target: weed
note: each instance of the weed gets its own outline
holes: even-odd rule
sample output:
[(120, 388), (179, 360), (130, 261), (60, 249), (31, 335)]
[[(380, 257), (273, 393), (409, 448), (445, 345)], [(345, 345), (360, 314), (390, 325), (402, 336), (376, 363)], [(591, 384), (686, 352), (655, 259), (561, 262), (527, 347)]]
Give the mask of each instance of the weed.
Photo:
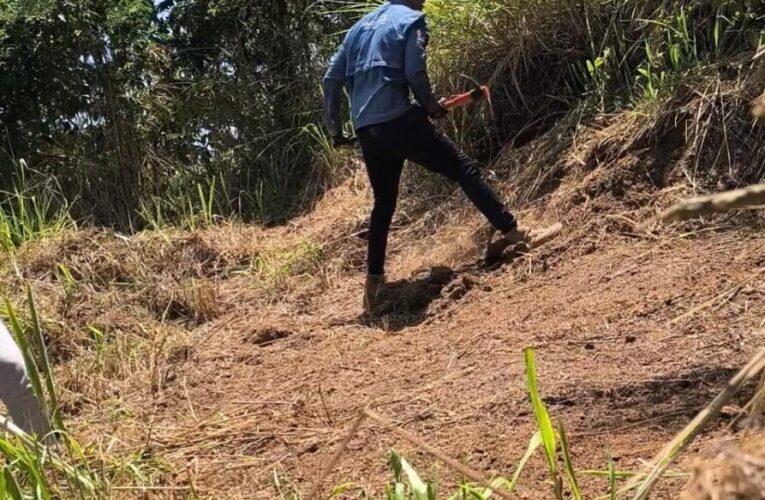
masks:
[(557, 499), (562, 500), (563, 496), (562, 489), (562, 484), (557, 467), (557, 441), (555, 432), (551, 420), (538, 392), (534, 351), (530, 348), (526, 348), (524, 352), (526, 363), (526, 367), (527, 383), (532, 405), (537, 421), (548, 464), (549, 478), (552, 484), (554, 494)]
[[(394, 477), (394, 482), (386, 487), (386, 500), (405, 500), (408, 498), (415, 500), (436, 500), (437, 487), (433, 484), (423, 482), (419, 475), (409, 463), (396, 452), (392, 451), (389, 457), (389, 466), (393, 473)], [(405, 475), (408, 483), (408, 487), (403, 481), (403, 475)]]
[(151, 196), (141, 201), (139, 211), (140, 219), (150, 228), (156, 230), (162, 230), (172, 226), (191, 231), (214, 226), (218, 220), (231, 217), (231, 200), (223, 176), (219, 175), (202, 182), (197, 182), (188, 190), (169, 196)]
[(74, 222), (69, 214), (67, 202), (60, 199), (51, 185), (56, 181), (52, 177), (46, 186), (31, 185), (26, 175), (27, 167), (25, 160), (20, 160), (13, 190), (5, 193), (3, 198), (0, 202), (0, 249), (9, 253), (26, 241), (41, 239), (54, 235), (68, 228), (75, 226)]
[(563, 426), (560, 421), (558, 425), (558, 430), (564, 463), (564, 468), (571, 492), (575, 500), (582, 500), (582, 495), (579, 487), (575, 469), (571, 458), (569, 442)]
[(610, 449), (607, 454), (608, 473), (608, 477), (609, 489), (608, 487), (609, 495), (611, 500), (616, 500), (617, 496), (616, 481), (617, 474), (616, 476), (615, 466), (612, 453), (611, 454)]
[[(527, 463), (541, 445), (544, 449), (547, 462), (549, 483), (553, 497), (559, 499), (568, 498), (564, 495), (561, 473), (565, 474), (571, 497), (577, 500), (581, 500), (583, 496), (579, 486), (576, 469), (572, 459), (570, 443), (562, 423), (558, 422), (557, 431), (553, 426), (552, 421), (538, 391), (535, 355), (532, 348), (525, 348), (524, 353), (525, 357), (527, 386), (538, 429), (532, 437), (510, 480), (500, 477), (493, 480), (487, 489), (468, 483), (461, 483), (456, 492), (449, 496), (449, 500), (462, 500), (466, 499), (485, 500), (491, 497), (495, 492), (500, 491), (505, 495), (513, 492), (518, 485), (521, 474)], [(413, 467), (396, 452), (392, 451), (389, 458), (389, 467), (393, 475), (393, 482), (386, 486), (386, 500), (434, 500), (437, 496), (437, 485), (423, 481)], [(617, 479), (622, 478), (642, 479), (644, 474), (637, 472), (617, 471), (610, 450), (607, 454), (607, 470), (583, 470), (578, 473), (592, 476), (605, 477), (608, 481), (608, 493), (605, 498), (616, 499), (618, 494), (627, 490), (617, 491)], [(663, 477), (689, 477), (686, 473), (665, 472)], [(560, 459), (563, 463), (563, 472), (557, 466)]]
[(263, 283), (267, 289), (276, 290), (283, 286), (289, 277), (309, 272), (316, 269), (323, 256), (323, 246), (310, 241), (304, 241), (294, 247), (287, 249), (276, 249), (264, 251), (257, 256), (253, 264), (253, 271)]

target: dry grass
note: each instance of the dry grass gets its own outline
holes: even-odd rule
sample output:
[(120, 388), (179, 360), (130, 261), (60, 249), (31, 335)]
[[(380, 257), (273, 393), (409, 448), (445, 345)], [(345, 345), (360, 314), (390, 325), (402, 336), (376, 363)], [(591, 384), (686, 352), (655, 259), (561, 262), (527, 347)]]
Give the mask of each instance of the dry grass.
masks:
[(749, 436), (743, 441), (740, 447), (730, 447), (711, 460), (702, 463), (695, 467), (693, 476), (685, 490), (681, 496), (681, 500), (744, 500), (765, 498), (765, 436), (761, 433)]
[(673, 94), (659, 102), (645, 102), (632, 110), (617, 114), (597, 116), (586, 124), (573, 125), (564, 121), (537, 140), (519, 150), (507, 149), (495, 165), (496, 170), (514, 186), (513, 195), (517, 203), (525, 204), (557, 189), (564, 178), (570, 187), (572, 178), (580, 179), (580, 187), (569, 194), (569, 203), (581, 203), (604, 193), (619, 198), (639, 190), (655, 190), (686, 183), (693, 194), (710, 190), (719, 191), (758, 181), (765, 175), (763, 170), (762, 127), (753, 127), (749, 107), (751, 100), (761, 92), (764, 76), (761, 63), (753, 70), (731, 77), (723, 77), (717, 67), (706, 68), (700, 75), (694, 75)]
[[(148, 232), (129, 237), (98, 229), (64, 233), (54, 239), (24, 245), (13, 259), (0, 264), (3, 292), (19, 303), (23, 298), (13, 291), (30, 282), (38, 298), (56, 367), (64, 410), (87, 447), (101, 451), (120, 467), (137, 466), (153, 485), (203, 489), (204, 480), (219, 469), (217, 448), (236, 456), (225, 468), (255, 468), (254, 483), (286, 461), (314, 452), (318, 442), (331, 443), (342, 437), (332, 428), (342, 426), (341, 418), (327, 410), (311, 413), (295, 398), (286, 398), (283, 387), (264, 386), (256, 393), (228, 399), (229, 407), (205, 410), (195, 386), (205, 379), (214, 379), (218, 387), (227, 389), (234, 383), (227, 377), (263, 362), (261, 354), (277, 344), (297, 347), (315, 341), (313, 329), (322, 321), (353, 318), (367, 249), (361, 238), (371, 201), (363, 169), (356, 163), (356, 173), (320, 200), (312, 213), (281, 227), (262, 228), (232, 223), (190, 232), (174, 231)], [(596, 251), (609, 238), (649, 240), (659, 247), (671, 246), (679, 237), (690, 238), (707, 228), (699, 221), (663, 229), (656, 233), (639, 233), (637, 226), (678, 198), (703, 187), (714, 187), (715, 174), (743, 179), (760, 174), (743, 163), (743, 157), (758, 158), (745, 131), (748, 121), (733, 116), (745, 100), (732, 94), (742, 89), (749, 93), (752, 82), (743, 80), (701, 95), (691, 92), (646, 116), (634, 113), (605, 117), (578, 131), (573, 147), (555, 151), (546, 149), (554, 134), (520, 151), (508, 150), (497, 168), (500, 177), (491, 181), (514, 203), (523, 223), (539, 224), (561, 220), (569, 227), (557, 242), (522, 258), (513, 267), (512, 289), (493, 291), (498, 295), (513, 293), (540, 270)], [(390, 241), (390, 267), (414, 295), (438, 285), (424, 305), (425, 311), (445, 307), (474, 287), (478, 256), (487, 236), (486, 225), (458, 191), (442, 192), (436, 200), (423, 198), (429, 190), (416, 189), (404, 196)], [(712, 158), (710, 178), (699, 176), (693, 165), (704, 163), (726, 135), (731, 152), (744, 143), (744, 152)], [(225, 355), (204, 373), (196, 369), (200, 353), (214, 360), (223, 345), (249, 346), (231, 360)], [(289, 442), (281, 454), (260, 459), (260, 451), (276, 440)], [(447, 279), (433, 278), (438, 266), (448, 267)], [(311, 382), (321, 383), (325, 376), (318, 366)], [(352, 348), (365, 349), (362, 338)], [(700, 120), (707, 128), (689, 127)], [(300, 394), (302, 387), (286, 389)], [(409, 173), (416, 178), (418, 166)]]

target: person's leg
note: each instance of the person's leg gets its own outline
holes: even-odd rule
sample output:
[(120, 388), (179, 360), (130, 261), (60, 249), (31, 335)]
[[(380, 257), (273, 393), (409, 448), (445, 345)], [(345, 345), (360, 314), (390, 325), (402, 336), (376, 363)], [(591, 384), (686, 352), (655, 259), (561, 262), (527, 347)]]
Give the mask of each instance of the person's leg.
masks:
[(23, 356), (7, 328), (0, 321), (0, 398), (8, 409), (12, 421), (23, 430), (28, 433), (33, 433), (42, 438), (48, 431), (48, 424), (41, 410), (40, 404), (33, 391), (27, 374)]
[(503, 233), (507, 233), (515, 229), (517, 225), (515, 218), (481, 176), (477, 161), (462, 152), (453, 141), (434, 127), (427, 117), (414, 115), (408, 124), (405, 139), (402, 144), (407, 149), (403, 152), (406, 158), (430, 170), (444, 175), (451, 180), (457, 182), (470, 200), (484, 215), (495, 228)]
[(556, 236), (562, 227), (559, 223), (542, 230), (533, 230), (519, 226), (515, 218), (481, 176), (477, 162), (465, 154), (444, 134), (438, 131), (421, 109), (414, 109), (393, 127), (386, 127), (387, 142), (395, 146), (394, 151), (434, 172), (440, 173), (457, 182), (471, 201), (486, 217), (493, 226), (502, 233), (502, 237), (487, 246), (485, 258), (487, 264), (492, 264), (501, 258), (506, 248), (521, 243), (528, 249), (538, 246)]
[(374, 204), (370, 219), (368, 242), (368, 272), (372, 275), (383, 275), (384, 271), (388, 234), (393, 215), (396, 208), (400, 178), (402, 172), (404, 161), (402, 157), (387, 153), (375, 142), (376, 138), (370, 134), (359, 133), (366, 168), (374, 196)]
[(388, 236), (390, 226), (397, 202), (400, 178), (404, 162), (402, 157), (387, 153), (376, 134), (367, 130), (357, 131), (361, 143), (364, 159), (374, 198), (374, 203), (370, 219), (368, 238), (368, 251), (367, 264), (368, 268), (363, 305), (366, 313), (371, 314), (376, 314), (379, 294), (385, 283), (384, 273)]
[(374, 275), (383, 275), (384, 271), (388, 237), (390, 227), (397, 203), (399, 182), (404, 162), (403, 158), (391, 157), (381, 157), (371, 165), (367, 164), (367, 169), (374, 196), (374, 203), (370, 219), (368, 255), (368, 273)]

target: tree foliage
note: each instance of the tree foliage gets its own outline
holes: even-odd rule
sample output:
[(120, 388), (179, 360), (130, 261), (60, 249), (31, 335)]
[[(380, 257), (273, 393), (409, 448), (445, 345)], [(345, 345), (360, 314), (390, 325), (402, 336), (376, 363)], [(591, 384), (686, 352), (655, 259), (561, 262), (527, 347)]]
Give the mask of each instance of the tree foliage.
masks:
[(95, 222), (126, 227), (139, 227), (136, 215), (144, 202), (153, 200), (170, 210), (190, 186), (219, 179), (227, 186), (226, 209), (246, 216), (267, 219), (290, 213), (306, 189), (307, 172), (312, 168), (309, 141), (297, 140), (306, 124), (316, 121), (321, 104), (317, 77), (324, 59), (336, 40), (327, 34), (337, 30), (338, 17), (324, 16), (306, 0), (255, 2), (236, 0), (1, 0), (0, 5), (0, 168), (2, 188), (9, 188), (19, 159), (23, 159), (45, 178), (54, 174), (68, 199), (77, 199), (78, 216), (91, 217)]

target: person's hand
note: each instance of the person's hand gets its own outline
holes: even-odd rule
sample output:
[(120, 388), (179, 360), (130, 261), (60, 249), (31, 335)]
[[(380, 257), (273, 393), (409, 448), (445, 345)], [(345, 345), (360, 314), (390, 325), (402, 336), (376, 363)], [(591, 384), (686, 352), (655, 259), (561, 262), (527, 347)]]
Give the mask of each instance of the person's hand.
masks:
[(435, 111), (429, 114), (430, 118), (435, 119), (439, 119), (445, 117), (449, 113), (449, 109), (444, 106), (445, 101), (446, 103), (446, 98), (441, 98), (436, 105), (438, 105)]
[(342, 135), (333, 136), (332, 141), (334, 147), (341, 147), (348, 146), (352, 145), (355, 141), (351, 138), (349, 138), (341, 134)]

